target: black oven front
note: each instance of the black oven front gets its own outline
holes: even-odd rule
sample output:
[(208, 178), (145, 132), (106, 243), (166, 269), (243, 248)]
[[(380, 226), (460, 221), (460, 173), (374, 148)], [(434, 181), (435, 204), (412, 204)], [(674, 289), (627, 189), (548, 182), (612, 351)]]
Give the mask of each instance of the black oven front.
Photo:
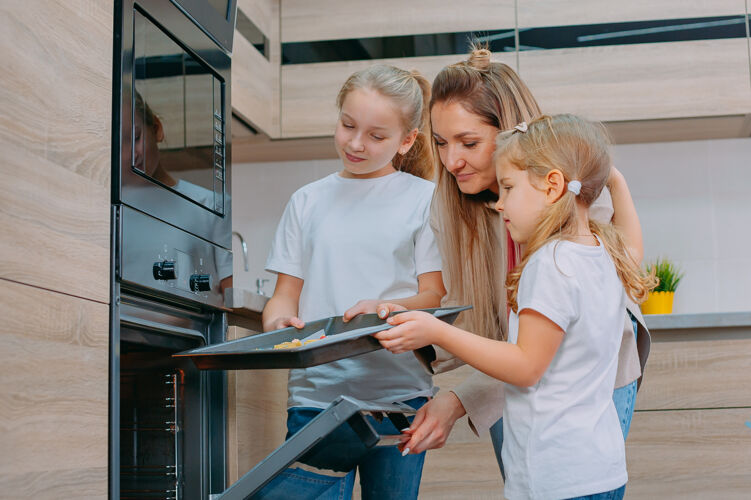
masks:
[(220, 281), (232, 275), (230, 188), (230, 53), (236, 0), (203, 2), (196, 0), (116, 0), (115, 5), (115, 45), (113, 99), (112, 252), (110, 323), (109, 499), (204, 500), (225, 490), (226, 373), (220, 371), (204, 372), (171, 356), (177, 352), (224, 341), (227, 324)]

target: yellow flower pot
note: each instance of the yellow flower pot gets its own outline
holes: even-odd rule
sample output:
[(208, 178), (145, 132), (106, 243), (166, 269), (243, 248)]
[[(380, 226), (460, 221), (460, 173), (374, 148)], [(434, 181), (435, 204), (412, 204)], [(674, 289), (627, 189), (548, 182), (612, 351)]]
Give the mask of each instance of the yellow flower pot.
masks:
[(646, 301), (641, 304), (641, 310), (643, 314), (668, 314), (672, 313), (674, 294), (675, 292), (658, 291), (660, 292), (650, 292)]

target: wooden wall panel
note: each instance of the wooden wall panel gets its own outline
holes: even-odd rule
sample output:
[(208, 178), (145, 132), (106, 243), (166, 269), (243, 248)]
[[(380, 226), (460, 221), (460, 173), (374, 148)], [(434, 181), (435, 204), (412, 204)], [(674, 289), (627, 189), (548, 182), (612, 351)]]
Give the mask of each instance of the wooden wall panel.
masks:
[(238, 7), (259, 27), (269, 39), (269, 59), (265, 58), (250, 42), (236, 31), (232, 59), (232, 107), (235, 114), (272, 138), (280, 137), (280, 71), (281, 49), (279, 43), (279, 0), (250, 0), (238, 3)]
[(747, 499), (751, 486), (751, 431), (745, 422), (751, 420), (751, 408), (678, 411), (660, 411), (636, 412), (627, 442), (627, 453), (629, 480), (626, 492), (626, 499), (646, 499)]
[(278, 44), (279, 36), (279, 29), (280, 21), (279, 16), (280, 6), (280, 0), (238, 0), (237, 7), (271, 40), (275, 40)]
[[(459, 55), (388, 59), (373, 61), (356, 61), (282, 66), (282, 134), (283, 138), (301, 137), (332, 136), (338, 115), (335, 104), (336, 96), (341, 86), (352, 73), (376, 63), (391, 64), (408, 70), (417, 69), (431, 81), (444, 66), (460, 61), (466, 57)], [(497, 54), (494, 59), (513, 65), (514, 59), (512, 54)]]
[(107, 498), (108, 408), (108, 365), (109, 311), (106, 305), (0, 279), (0, 337), (3, 346), (0, 352), (0, 438), (3, 451), (0, 455), (0, 497), (46, 499), (73, 498)]
[(633, 21), (741, 15), (745, 12), (744, 0), (664, 0), (657, 2), (650, 0), (634, 0), (626, 2), (619, 0), (523, 0), (518, 3), (518, 19), (520, 28), (529, 27), (557, 26), (625, 22)]
[(0, 167), (0, 233), (0, 277), (103, 302), (109, 301), (109, 228), (112, 41), (112, 5), (81, 0), (68, 2), (3, 3), (0, 9), (0, 60), (4, 69), (0, 78), (0, 106), (3, 110), (0, 126), (0, 148), (4, 152)]
[(390, 36), (396, 35), (510, 29), (514, 27), (514, 0), (469, 0), (459, 5), (453, 0), (433, 0), (429, 2), (406, 2), (398, 0), (384, 0), (374, 3), (368, 0), (352, 0), (345, 2), (334, 0), (282, 0), (281, 5), (282, 42), (288, 42)]
[(748, 51), (745, 39), (729, 39), (682, 42), (627, 45), (520, 52), (519, 73), (529, 86), (546, 113), (575, 112), (591, 119), (606, 121), (733, 115), (751, 112), (751, 86), (749, 80)]
[(751, 406), (751, 392), (748, 379), (743, 374), (751, 373), (751, 330), (735, 338), (717, 338), (718, 332), (710, 331), (707, 335), (689, 334), (671, 340), (676, 333), (652, 334), (653, 341), (643, 383), (637, 397), (637, 409), (689, 409)]
[[(234, 483), (237, 479), (263, 459), (283, 442), (286, 432), (287, 386), (287, 378), (288, 370), (239, 370), (227, 372), (228, 380), (228, 427), (227, 431), (228, 453), (228, 484)], [(230, 327), (227, 336), (228, 341), (248, 334), (247, 330)]]

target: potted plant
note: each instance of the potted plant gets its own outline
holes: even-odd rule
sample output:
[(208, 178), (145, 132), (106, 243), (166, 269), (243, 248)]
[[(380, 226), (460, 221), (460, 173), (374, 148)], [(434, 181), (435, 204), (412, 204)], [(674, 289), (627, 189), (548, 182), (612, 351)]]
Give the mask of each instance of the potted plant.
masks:
[(683, 274), (672, 261), (666, 258), (658, 258), (652, 263), (646, 265), (647, 273), (653, 275), (658, 279), (658, 283), (655, 289), (649, 293), (647, 300), (641, 304), (641, 309), (644, 314), (668, 314), (672, 313), (674, 294)]

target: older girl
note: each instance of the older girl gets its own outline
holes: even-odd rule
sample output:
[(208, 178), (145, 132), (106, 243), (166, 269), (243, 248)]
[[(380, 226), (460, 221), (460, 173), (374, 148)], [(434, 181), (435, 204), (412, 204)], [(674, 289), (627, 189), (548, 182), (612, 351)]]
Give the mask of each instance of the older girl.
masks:
[[(343, 170), (305, 186), (293, 194), (279, 224), (266, 267), (278, 275), (275, 291), (262, 313), (265, 331), (291, 326), (302, 327), (307, 320), (348, 313), (348, 318), (381, 301), (391, 300), (409, 308), (437, 307), (445, 291), (442, 283), (440, 258), (429, 223), (429, 207), (435, 184), (425, 179), (432, 177), (433, 165), (428, 139), (422, 131), (427, 118), (428, 82), (420, 76), (391, 66), (377, 65), (353, 74), (344, 84), (337, 98), (339, 113), (334, 139)], [(288, 436), (296, 433), (341, 394), (376, 402), (403, 402), (419, 409), (434, 392), (431, 377), (410, 353), (395, 357), (383, 350), (310, 368), (289, 371)], [(352, 493), (355, 464), (359, 470), (363, 499), (416, 499), (425, 455), (416, 455), (405, 462), (395, 447), (373, 448), (360, 460), (360, 442), (346, 425), (301, 460), (308, 465), (347, 473), (324, 493), (310, 495), (321, 498), (348, 498)], [(399, 433), (390, 422), (370, 422), (383, 434)], [(302, 493), (290, 486), (288, 498), (300, 497)], [(293, 472), (301, 477), (311, 472), (303, 468)], [(307, 484), (320, 484), (319, 477)], [(367, 301), (353, 305), (359, 298)]]

